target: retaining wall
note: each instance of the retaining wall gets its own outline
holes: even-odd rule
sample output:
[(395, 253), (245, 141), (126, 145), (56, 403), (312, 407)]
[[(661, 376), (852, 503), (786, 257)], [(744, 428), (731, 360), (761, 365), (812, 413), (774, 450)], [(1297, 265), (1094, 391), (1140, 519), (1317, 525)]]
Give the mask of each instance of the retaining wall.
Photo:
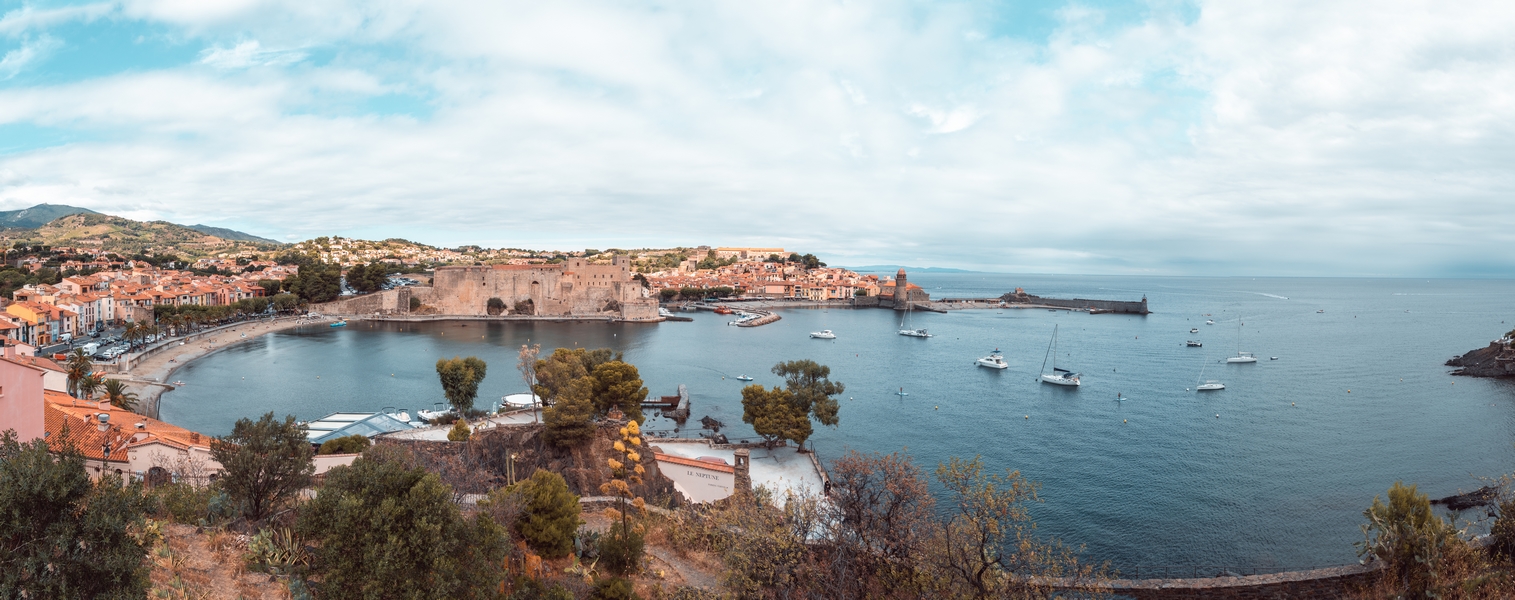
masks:
[[(1368, 566), (1354, 565), (1256, 576), (1177, 579), (1116, 580), (1101, 583), (1098, 588), (1115, 596), (1137, 600), (1269, 600), (1336, 599), (1346, 597), (1348, 591), (1368, 584), (1379, 569), (1378, 564)], [(1084, 585), (1070, 582), (1066, 585), (1053, 584), (1058, 588), (1071, 590), (1086, 589)]]

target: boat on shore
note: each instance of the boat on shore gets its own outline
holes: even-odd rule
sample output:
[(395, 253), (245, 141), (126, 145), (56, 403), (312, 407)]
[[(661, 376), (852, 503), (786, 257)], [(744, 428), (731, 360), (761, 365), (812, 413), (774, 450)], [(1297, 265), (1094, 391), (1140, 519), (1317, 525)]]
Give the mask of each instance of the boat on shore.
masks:
[[(1042, 372), (1039, 376), (1039, 382), (1062, 386), (1075, 387), (1081, 386), (1081, 374), (1073, 372), (1056, 366), (1056, 346), (1058, 329), (1056, 325), (1042, 366)], [(1051, 373), (1045, 373), (1046, 365), (1050, 357), (1053, 368)]]
[(990, 355), (980, 358), (976, 362), (977, 366), (996, 369), (1005, 369), (1009, 367), (1004, 359), (1000, 350), (996, 348)]
[(809, 337), (816, 339), (836, 339), (836, 335), (830, 329), (810, 333)]

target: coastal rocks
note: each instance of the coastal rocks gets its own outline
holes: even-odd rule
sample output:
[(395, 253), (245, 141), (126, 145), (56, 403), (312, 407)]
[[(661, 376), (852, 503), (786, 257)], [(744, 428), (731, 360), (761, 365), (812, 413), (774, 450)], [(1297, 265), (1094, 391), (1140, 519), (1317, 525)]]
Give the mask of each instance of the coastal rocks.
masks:
[(1473, 508), (1492, 506), (1499, 501), (1499, 489), (1494, 486), (1486, 486), (1477, 490), (1430, 501), (1432, 505), (1445, 505), (1448, 510), (1461, 511)]
[(1475, 377), (1515, 377), (1515, 350), (1509, 337), (1491, 342), (1489, 346), (1471, 351), (1461, 356), (1452, 358), (1446, 362), (1446, 366), (1460, 367), (1451, 374)]

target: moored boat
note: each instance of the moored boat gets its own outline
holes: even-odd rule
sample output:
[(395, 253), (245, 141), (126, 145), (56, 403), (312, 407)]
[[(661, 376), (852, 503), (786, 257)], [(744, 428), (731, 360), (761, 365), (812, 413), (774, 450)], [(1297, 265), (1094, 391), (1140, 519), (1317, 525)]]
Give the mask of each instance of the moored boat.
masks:
[(1009, 367), (1004, 359), (999, 349), (995, 349), (990, 355), (977, 359), (976, 364), (981, 367), (997, 369), (1005, 369)]
[[(1056, 366), (1056, 346), (1058, 329), (1055, 324), (1054, 330), (1042, 368), (1043, 372), (1039, 376), (1039, 382), (1062, 386), (1077, 387), (1081, 386), (1081, 374), (1070, 371)], [(1053, 366), (1052, 373), (1045, 373), (1045, 367), (1050, 357)]]
[(810, 332), (809, 337), (817, 339), (836, 339), (836, 335), (830, 329), (814, 332)]

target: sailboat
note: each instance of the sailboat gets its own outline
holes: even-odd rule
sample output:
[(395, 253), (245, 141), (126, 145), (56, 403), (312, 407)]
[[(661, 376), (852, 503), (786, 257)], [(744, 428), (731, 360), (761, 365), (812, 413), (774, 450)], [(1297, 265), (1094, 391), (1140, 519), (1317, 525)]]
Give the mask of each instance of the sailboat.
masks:
[(1204, 371), (1209, 359), (1205, 358), (1203, 363), (1199, 378), (1199, 382), (1195, 389), (1198, 391), (1216, 391), (1225, 389), (1225, 385), (1215, 380), (1204, 380)]
[(1227, 363), (1237, 364), (1250, 363), (1257, 363), (1257, 358), (1250, 352), (1244, 352), (1240, 350), (1241, 344), (1242, 323), (1240, 318), (1238, 318), (1237, 355), (1226, 359)]
[[(1056, 385), (1077, 387), (1081, 385), (1080, 378), (1081, 374), (1057, 367), (1056, 360), (1057, 327), (1055, 324), (1052, 338), (1042, 366), (1043, 373), (1039, 377), (1039, 381)], [(1052, 374), (1045, 373), (1046, 364), (1049, 356), (1053, 365)]]
[(899, 330), (899, 335), (921, 338), (928, 338), (933, 336), (924, 328), (912, 328), (910, 325), (910, 315), (914, 304), (907, 301), (906, 306)]

